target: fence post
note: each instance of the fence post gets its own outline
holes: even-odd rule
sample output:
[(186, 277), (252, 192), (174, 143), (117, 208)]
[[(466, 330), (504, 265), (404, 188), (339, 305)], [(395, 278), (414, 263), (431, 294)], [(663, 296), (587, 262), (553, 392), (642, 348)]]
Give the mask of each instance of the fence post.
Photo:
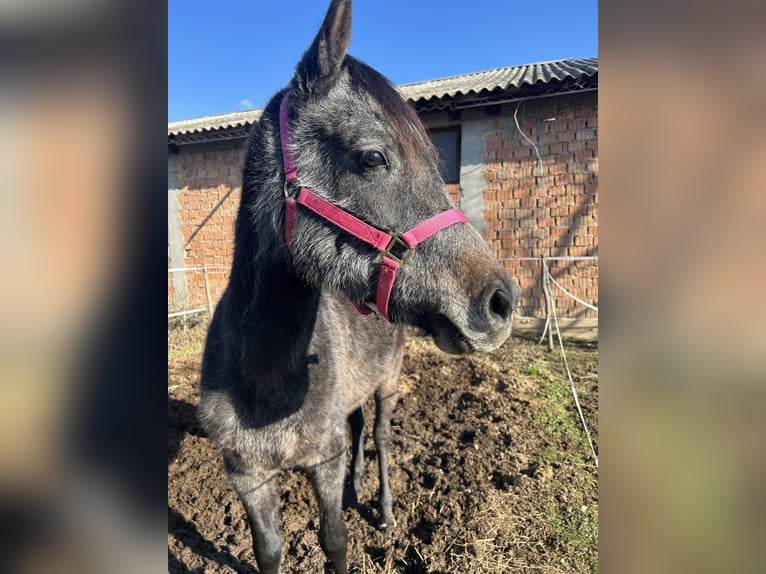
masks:
[(544, 296), (546, 316), (546, 322), (548, 325), (547, 333), (548, 337), (548, 345), (549, 351), (553, 351), (554, 348), (553, 343), (553, 326), (551, 321), (552, 310), (550, 296), (551, 298), (548, 276), (547, 266), (543, 254), (539, 257), (541, 262), (542, 286)]
[(212, 319), (213, 312), (212, 311), (212, 303), (209, 286), (208, 273), (206, 263), (203, 263), (202, 267), (206, 302), (209, 318)]

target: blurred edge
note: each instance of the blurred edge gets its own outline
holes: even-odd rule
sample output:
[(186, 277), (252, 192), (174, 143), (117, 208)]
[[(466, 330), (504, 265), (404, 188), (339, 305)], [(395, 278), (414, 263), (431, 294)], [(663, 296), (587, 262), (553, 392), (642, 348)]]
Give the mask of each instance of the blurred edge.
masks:
[(766, 515), (762, 484), (766, 483), (766, 447), (763, 410), (766, 387), (764, 316), (764, 219), (766, 202), (766, 35), (763, 3), (705, 1), (605, 3), (600, 4), (600, 173), (602, 229), (601, 275), (607, 302), (600, 330), (601, 407), (600, 542), (602, 572), (765, 572), (766, 564), (762, 541), (766, 538)]
[(47, 0), (8, 0), (0, 5), (0, 176), (0, 266), (3, 276), (0, 304), (0, 572), (147, 572), (165, 570), (166, 485), (164, 478), (165, 404), (160, 294), (147, 267), (157, 258), (164, 232), (163, 198), (156, 196), (165, 177), (166, 5), (147, 1)]
[[(766, 68), (763, 7), (758, 3), (689, 1), (603, 4), (600, 11), (602, 245), (601, 262), (607, 305), (601, 328), (601, 569), (605, 572), (766, 572), (762, 543), (766, 535), (763, 490), (766, 465), (762, 408), (764, 403), (763, 252)], [(4, 572), (139, 572), (165, 569), (162, 468), (165, 409), (160, 371), (164, 353), (148, 334), (161, 312), (148, 295), (160, 293), (143, 270), (160, 245), (163, 200), (155, 195), (165, 173), (160, 145), (165, 145), (165, 5), (150, 2), (14, 1), (0, 6), (0, 235), (3, 288), (0, 310), (0, 570)]]

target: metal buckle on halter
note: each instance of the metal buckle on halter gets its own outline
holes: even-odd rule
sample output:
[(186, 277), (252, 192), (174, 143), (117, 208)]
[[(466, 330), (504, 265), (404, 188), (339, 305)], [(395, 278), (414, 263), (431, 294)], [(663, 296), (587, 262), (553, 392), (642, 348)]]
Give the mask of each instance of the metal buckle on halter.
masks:
[[(402, 238), (401, 234), (395, 234), (392, 238), (386, 248), (382, 251), (383, 255), (388, 257), (394, 260), (401, 265), (405, 265), (411, 258), (414, 252), (414, 248), (411, 248)], [(404, 250), (400, 255), (396, 255), (391, 251), (397, 247)]]
[(296, 178), (290, 181), (286, 179), (283, 186), (283, 190), (285, 198), (290, 198), (295, 199), (300, 191), (301, 185), (299, 180), (300, 179)]

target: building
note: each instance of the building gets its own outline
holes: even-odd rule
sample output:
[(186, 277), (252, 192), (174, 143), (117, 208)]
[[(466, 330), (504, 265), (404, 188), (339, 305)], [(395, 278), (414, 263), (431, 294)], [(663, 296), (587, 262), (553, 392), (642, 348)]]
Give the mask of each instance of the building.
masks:
[[(545, 315), (540, 256), (544, 257), (558, 285), (583, 301), (593, 304), (598, 301), (598, 59), (562, 60), (490, 70), (400, 86), (402, 93), (415, 107), (445, 162), (444, 176), (450, 194), (519, 284), (521, 291), (519, 315), (533, 317)], [(173, 311), (205, 308), (207, 297), (216, 302), (226, 284), (233, 251), (234, 224), (240, 195), (244, 145), (250, 128), (261, 117), (259, 109), (168, 123), (168, 308)], [(595, 317), (597, 312), (582, 305), (555, 286), (551, 291), (559, 317)]]

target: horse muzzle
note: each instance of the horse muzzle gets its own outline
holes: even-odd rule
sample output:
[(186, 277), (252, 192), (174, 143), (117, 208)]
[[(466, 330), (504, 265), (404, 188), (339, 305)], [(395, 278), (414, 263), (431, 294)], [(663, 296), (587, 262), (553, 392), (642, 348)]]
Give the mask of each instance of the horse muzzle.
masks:
[(485, 284), (476, 296), (466, 301), (450, 298), (441, 305), (438, 311), (430, 315), (426, 321), (426, 329), (440, 349), (450, 354), (467, 354), (475, 351), (484, 352), (493, 351), (504, 343), (511, 334), (514, 310), (519, 296), (519, 290), (503, 270), (498, 270), (492, 279)]

